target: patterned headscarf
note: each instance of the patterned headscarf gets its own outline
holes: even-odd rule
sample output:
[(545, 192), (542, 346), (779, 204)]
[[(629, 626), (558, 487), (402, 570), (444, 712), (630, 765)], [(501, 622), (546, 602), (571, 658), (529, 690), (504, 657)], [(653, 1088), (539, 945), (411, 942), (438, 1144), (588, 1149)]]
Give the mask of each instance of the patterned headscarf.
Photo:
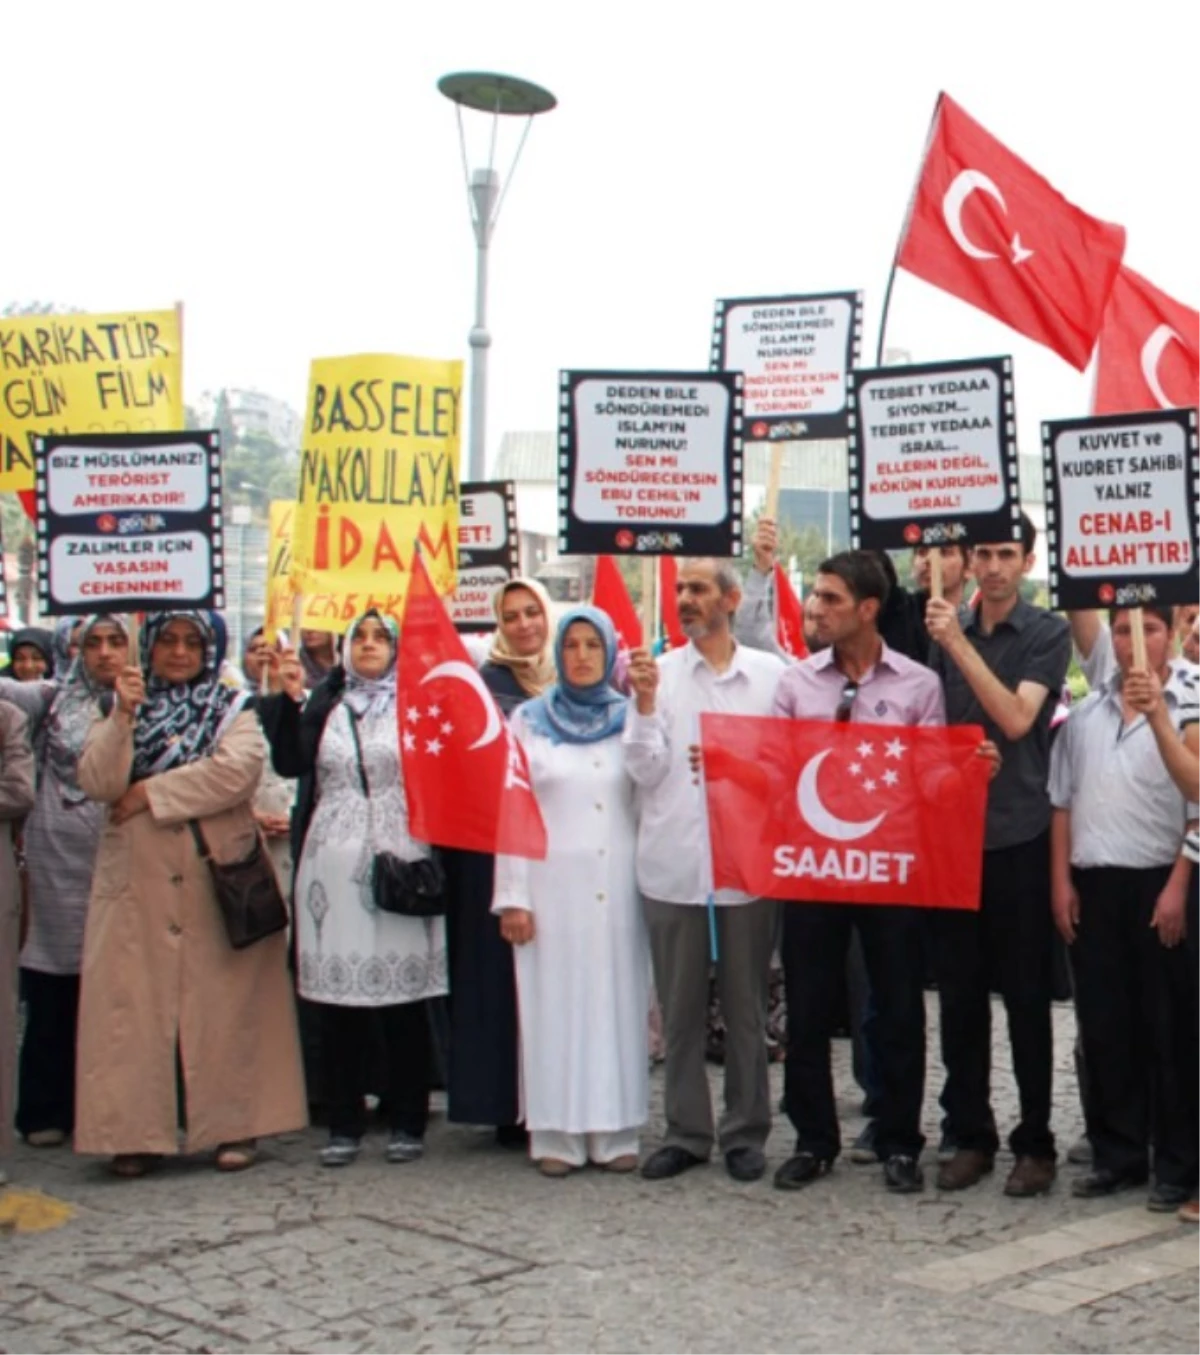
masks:
[(628, 702), (611, 684), (618, 648), (615, 628), (606, 613), (594, 607), (578, 607), (567, 612), (560, 621), (554, 645), (554, 656), (559, 673), (563, 674), (563, 646), (568, 629), (577, 622), (586, 622), (595, 629), (604, 645), (606, 657), (603, 677), (584, 688), (568, 682), (564, 676), (542, 696), (522, 707), (526, 719), (553, 743), (587, 744), (603, 740), (621, 732), (625, 724)]
[[(247, 694), (231, 689), (219, 680), (216, 632), (209, 613), (198, 611), (168, 611), (153, 614), (145, 625), (143, 665), (148, 698), (138, 712), (134, 735), (133, 781), (141, 780), (175, 767), (189, 764), (209, 755), (230, 723), (247, 701)], [(205, 643), (205, 658), (201, 672), (189, 682), (174, 684), (153, 675), (150, 664), (154, 645), (171, 621), (186, 621), (196, 628)]]
[[(49, 768), (61, 788), (64, 801), (73, 804), (81, 803), (86, 797), (78, 785), (77, 770), (84, 743), (95, 717), (111, 706), (112, 689), (99, 684), (88, 673), (83, 659), (87, 639), (94, 628), (101, 624), (114, 626), (128, 637), (128, 623), (124, 617), (111, 614), (95, 614), (83, 618), (79, 641), (79, 651), (58, 688), (36, 736), (36, 748), (39, 766)], [(67, 618), (73, 628), (80, 618)]]
[[(498, 627), (488, 658), (490, 662), (509, 669), (524, 692), (531, 696), (542, 695), (554, 682), (556, 677), (551, 636), (552, 611), (550, 599), (543, 586), (536, 579), (519, 576), (508, 580), (493, 593), (492, 604)], [(510, 592), (518, 589), (528, 591), (540, 604), (546, 623), (546, 640), (541, 650), (533, 656), (519, 656), (511, 649), (500, 627), (504, 600)]]
[[(397, 686), (398, 626), (393, 618), (372, 610), (355, 619), (346, 632), (343, 649), (343, 664), (346, 674), (344, 701), (357, 717), (384, 715), (395, 710)], [(352, 649), (353, 639), (359, 627), (369, 618), (377, 620), (384, 628), (390, 639), (391, 654), (389, 662), (383, 674), (377, 678), (367, 678), (358, 674), (353, 666)]]

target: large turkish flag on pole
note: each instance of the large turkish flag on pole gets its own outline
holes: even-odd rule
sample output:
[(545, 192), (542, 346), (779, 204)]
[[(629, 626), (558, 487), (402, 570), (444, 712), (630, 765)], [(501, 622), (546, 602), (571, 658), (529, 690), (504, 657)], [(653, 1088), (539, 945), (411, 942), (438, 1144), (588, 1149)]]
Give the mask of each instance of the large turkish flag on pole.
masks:
[(659, 556), (659, 598), (663, 626), (671, 649), (684, 648), (687, 643), (687, 637), (682, 628), (679, 616), (677, 587), (678, 575), (677, 561), (673, 556)]
[(714, 885), (792, 901), (908, 905), (972, 910), (979, 907), (989, 763), (976, 753), (984, 735), (980, 726), (915, 727), (708, 714), (700, 715)]
[(787, 572), (777, 560), (773, 567), (776, 595), (776, 616), (777, 644), (791, 657), (798, 659), (808, 657), (809, 651), (804, 637), (802, 605), (793, 588)]
[(1052, 350), (1081, 371), (1087, 366), (1103, 322), (1103, 315), (1124, 250), (1125, 229), (1094, 218), (1075, 206), (943, 93), (939, 98), (923, 167), (896, 259), (897, 265), (986, 312)]
[(618, 648), (623, 651), (640, 647), (643, 642), (641, 623), (618, 567), (613, 557), (601, 555), (597, 559), (593, 587), (593, 605), (606, 613), (612, 621), (617, 634)]
[(429, 577), (419, 551), (414, 555), (399, 644), (397, 705), (402, 766), (411, 833), (417, 840), (443, 846), (541, 859), (546, 856), (546, 829), (531, 787), (525, 755), (467, 653)]
[(1200, 395), (1200, 314), (1165, 294), (1128, 267), (1119, 269), (1105, 314), (1099, 342), (1093, 412), (1098, 415), (1197, 405)]

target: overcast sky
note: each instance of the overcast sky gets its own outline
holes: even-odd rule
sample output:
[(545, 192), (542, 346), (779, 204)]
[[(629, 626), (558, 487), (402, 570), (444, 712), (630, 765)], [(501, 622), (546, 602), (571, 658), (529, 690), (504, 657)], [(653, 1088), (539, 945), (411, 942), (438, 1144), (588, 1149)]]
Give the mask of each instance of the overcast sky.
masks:
[[(1127, 262), (1184, 303), (1200, 304), (1195, 78), (1198, 6), (1147, 1), (1111, 10), (1068, 3), (764, 3), (523, 3), (518, 0), (314, 4), (177, 0), (5, 5), (0, 298), (108, 310), (186, 305), (186, 397), (223, 385), (255, 386), (303, 407), (310, 358), (377, 350), (466, 359), (475, 262), (452, 108), (434, 88), (448, 70), (497, 69), (542, 83), (558, 95), (559, 107), (534, 125), (492, 249), (490, 456), (504, 431), (553, 427), (559, 367), (705, 368), (714, 298), (850, 288), (866, 292), (866, 338), (873, 351), (886, 278), (939, 88), (1087, 211), (1128, 228)], [(1090, 383), (1055, 355), (903, 273), (894, 293), (887, 341), (922, 360), (1013, 353), (1023, 449), (1035, 451), (1038, 420), (1086, 413)], [(507, 168), (518, 122), (504, 121), (497, 167)], [(476, 160), (486, 157), (486, 124), (479, 120)]]

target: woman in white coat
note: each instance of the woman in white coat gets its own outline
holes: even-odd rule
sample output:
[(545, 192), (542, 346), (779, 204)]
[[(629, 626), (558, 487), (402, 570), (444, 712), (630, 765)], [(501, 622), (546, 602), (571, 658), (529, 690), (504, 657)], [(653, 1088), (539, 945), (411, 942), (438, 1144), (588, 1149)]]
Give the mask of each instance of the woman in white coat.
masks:
[(635, 874), (636, 827), (633, 785), (625, 771), (620, 742), (628, 701), (609, 685), (618, 649), (613, 625), (605, 613), (591, 607), (571, 610), (562, 618), (554, 646), (559, 682), (542, 696), (517, 708), (512, 727), (527, 753), (532, 783), (547, 827), (548, 853), (543, 862), (498, 856), (493, 911), (499, 914), (502, 934), (514, 946), (520, 1023), (524, 1117), (530, 1133), (530, 1153), (546, 1176), (561, 1177), (591, 1161), (612, 1171), (632, 1171), (637, 1165), (638, 1133), (648, 1114), (648, 948)]

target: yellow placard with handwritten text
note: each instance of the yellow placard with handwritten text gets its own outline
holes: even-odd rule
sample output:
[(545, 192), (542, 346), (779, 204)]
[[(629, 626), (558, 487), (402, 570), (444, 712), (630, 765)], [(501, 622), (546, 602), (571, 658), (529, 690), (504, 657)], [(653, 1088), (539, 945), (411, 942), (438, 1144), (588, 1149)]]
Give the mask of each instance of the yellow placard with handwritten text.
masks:
[[(280, 629), (287, 629), (291, 625), (294, 594), (291, 578), (292, 538), (296, 505), (292, 500), (271, 501), (269, 506), (267, 580), (264, 614), (264, 635), (270, 644), (275, 645)], [(292, 637), (292, 644), (299, 645), (299, 637)]]
[(18, 491), (34, 489), (33, 437), (53, 433), (180, 431), (184, 426), (180, 312), (173, 309), (147, 312), (0, 317), (0, 491)]
[(462, 363), (400, 356), (366, 355), (313, 360), (306, 411), (292, 549), (292, 583), (303, 599), (303, 626), (312, 629), (342, 633), (353, 619), (373, 608), (401, 620), (414, 551), (418, 543), (435, 588), (445, 595), (456, 585)]

